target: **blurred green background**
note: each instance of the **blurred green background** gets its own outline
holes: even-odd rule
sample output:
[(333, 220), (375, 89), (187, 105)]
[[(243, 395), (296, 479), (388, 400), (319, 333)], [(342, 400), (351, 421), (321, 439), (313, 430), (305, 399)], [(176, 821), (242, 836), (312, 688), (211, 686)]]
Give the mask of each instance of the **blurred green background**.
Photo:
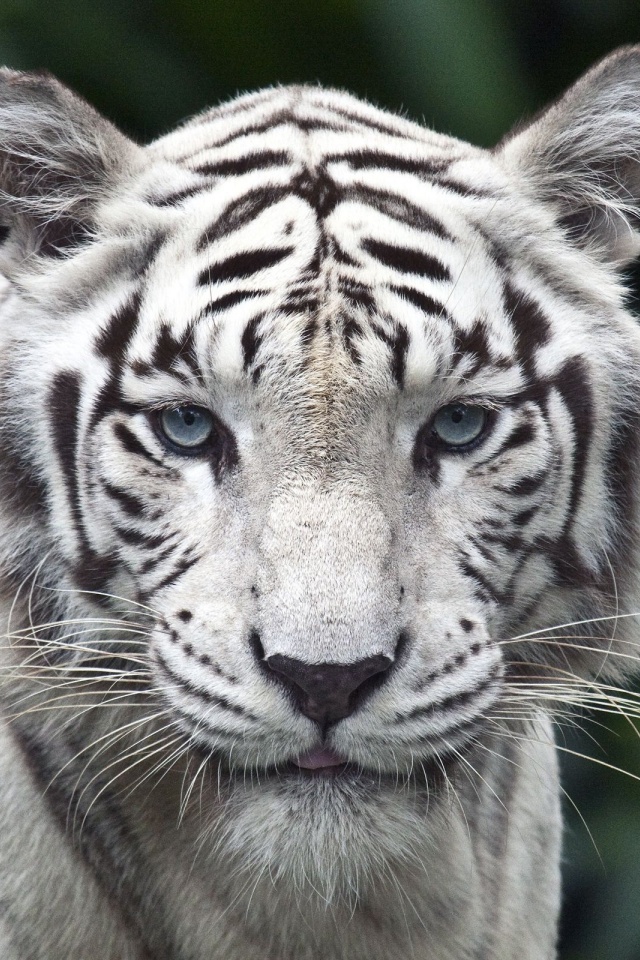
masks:
[[(342, 87), (450, 133), (486, 146), (492, 144), (514, 123), (552, 99), (584, 69), (615, 46), (640, 40), (640, 0), (296, 0), (0, 0), (0, 61), (19, 69), (47, 68), (80, 92), (135, 138), (145, 140), (164, 132), (189, 114), (236, 93), (267, 84), (308, 81)], [(597, 763), (567, 755), (563, 761), (566, 793), (565, 900), (562, 929), (561, 960), (640, 960), (640, 781), (607, 770), (602, 764), (613, 763), (640, 778), (640, 740), (628, 724), (604, 718), (607, 729), (581, 719), (589, 736), (563, 728), (560, 740), (568, 749), (591, 755)]]

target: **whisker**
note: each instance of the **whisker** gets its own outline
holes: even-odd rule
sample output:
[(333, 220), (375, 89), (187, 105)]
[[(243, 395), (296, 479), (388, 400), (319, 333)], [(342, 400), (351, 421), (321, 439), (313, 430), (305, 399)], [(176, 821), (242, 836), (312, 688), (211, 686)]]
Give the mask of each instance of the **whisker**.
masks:
[(114, 594), (104, 591), (86, 590), (78, 588), (66, 588), (42, 586), (40, 589), (62, 594), (71, 594), (75, 596), (95, 596), (120, 602), (136, 608), (157, 619), (161, 619), (162, 615), (153, 608), (148, 605), (120, 595)]
[(117, 740), (126, 735), (132, 730), (142, 726), (164, 716), (164, 712), (159, 712), (141, 718), (137, 718), (110, 731), (97, 738), (77, 751), (56, 773), (50, 782), (48, 789), (59, 776), (72, 764), (79, 760), (82, 755), (104, 741), (109, 745), (106, 748), (101, 746), (97, 753), (92, 755), (90, 762), (94, 762), (95, 758), (104, 750), (113, 745)]
[[(615, 602), (616, 614), (610, 639), (608, 645), (607, 654), (610, 654), (619, 620), (619, 598), (615, 573), (609, 558), (605, 551), (605, 556), (611, 575), (615, 598)], [(606, 660), (605, 656), (600, 667), (592, 679), (596, 683), (603, 670)]]
[[(597, 855), (604, 869), (604, 863), (592, 833), (585, 818), (577, 805), (566, 789), (558, 782), (558, 786), (560, 790), (575, 811), (582, 823)], [(522, 764), (486, 746), (485, 744), (478, 742), (478, 747), (507, 762), (517, 765), (522, 770)], [(526, 755), (528, 760), (537, 766), (537, 761), (528, 752)]]
[[(640, 776), (615, 765), (571, 748), (565, 747), (559, 744), (555, 744), (555, 749), (572, 756), (589, 761), (615, 772), (620, 773), (633, 779), (640, 782)], [(521, 736), (512, 732), (506, 734), (510, 738), (519, 742), (545, 743), (545, 741), (540, 740), (530, 737)]]
[(630, 618), (636, 618), (640, 617), (640, 611), (623, 614), (619, 613), (584, 619), (565, 622), (552, 626), (548, 626), (524, 633), (511, 638), (509, 642), (513, 642), (530, 638), (540, 634), (550, 633), (555, 630), (566, 629), (575, 626), (582, 626), (597, 623), (601, 623), (609, 621), (617, 621)]
[[(640, 663), (640, 655), (634, 655), (611, 649), (603, 650), (585, 643), (578, 643), (574, 641), (568, 642), (568, 638), (564, 637), (558, 638), (552, 636), (548, 637), (535, 637), (532, 641), (526, 640), (527, 646), (531, 643), (538, 644), (542, 646), (550, 646), (559, 649), (572, 649), (589, 652), (602, 657), (606, 660), (609, 657), (614, 657), (631, 660)], [(521, 643), (522, 641), (509, 640), (507, 641), (500, 641), (495, 645), (504, 646), (516, 643)], [(600, 637), (596, 636), (588, 638), (595, 640), (609, 640), (609, 637)], [(615, 641), (616, 643), (626, 641)], [(631, 641), (626, 642), (633, 645)]]
[[(159, 742), (152, 750), (148, 750), (146, 745), (121, 755), (92, 777), (88, 783), (84, 786), (75, 804), (76, 812), (84, 796), (91, 786), (109, 770), (118, 764), (137, 756), (137, 760), (112, 776), (109, 781), (102, 786), (91, 800), (84, 814), (80, 825), (79, 836), (81, 836), (87, 819), (93, 807), (104, 793), (111, 788), (116, 781), (136, 767), (158, 753), (165, 752), (168, 745), (177, 742), (181, 739), (176, 736), (172, 738), (168, 736)], [(75, 814), (72, 831), (75, 835)]]

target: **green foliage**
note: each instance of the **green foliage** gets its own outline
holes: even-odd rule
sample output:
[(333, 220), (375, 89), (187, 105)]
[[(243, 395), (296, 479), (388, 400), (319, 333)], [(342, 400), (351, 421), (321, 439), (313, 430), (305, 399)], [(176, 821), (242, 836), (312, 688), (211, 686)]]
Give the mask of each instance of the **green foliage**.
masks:
[(640, 25), (640, 12), (634, 0), (543, 0), (537, 4), (506, 0), (250, 0), (45, 0), (4, 0), (0, 6), (0, 55), (8, 65), (28, 69), (47, 68), (76, 88), (130, 132), (146, 140), (199, 109), (241, 91), (272, 83), (315, 82), (346, 88), (472, 141), (489, 146), (514, 122), (537, 107), (611, 46), (634, 39)]
[[(245, 90), (274, 83), (315, 82), (342, 87), (476, 143), (490, 146), (514, 123), (555, 96), (596, 59), (618, 45), (639, 40), (640, 6), (637, 0), (343, 0), (4, 0), (0, 5), (0, 61), (19, 69), (48, 69), (75, 88), (134, 137), (147, 141), (199, 109)], [(640, 950), (640, 782), (597, 763), (565, 755), (566, 791), (586, 823), (567, 800), (566, 897), (562, 960), (639, 960)], [(610, 732), (585, 720), (583, 724), (600, 744), (567, 730), (565, 746), (640, 776), (640, 741), (627, 722), (613, 718)]]

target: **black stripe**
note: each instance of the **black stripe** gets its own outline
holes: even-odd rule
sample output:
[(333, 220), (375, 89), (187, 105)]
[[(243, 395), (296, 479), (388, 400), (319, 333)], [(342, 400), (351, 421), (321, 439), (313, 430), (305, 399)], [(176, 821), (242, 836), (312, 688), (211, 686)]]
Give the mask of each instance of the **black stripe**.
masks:
[(109, 374), (105, 383), (96, 396), (90, 417), (89, 430), (92, 431), (98, 422), (115, 409), (122, 409), (128, 407), (122, 396), (120, 383), (121, 371), (131, 341), (137, 329), (139, 320), (140, 294), (137, 292), (120, 307), (96, 339), (96, 351), (109, 362)]
[(334, 154), (327, 158), (326, 163), (347, 162), (354, 170), (378, 169), (382, 171), (398, 172), (416, 175), (423, 180), (429, 180), (435, 184), (463, 196), (488, 196), (489, 192), (477, 186), (473, 186), (454, 178), (447, 173), (450, 167), (450, 159), (428, 158), (416, 159), (404, 157), (382, 151), (371, 151), (363, 150), (350, 153)]
[(250, 153), (234, 159), (227, 159), (205, 164), (192, 168), (194, 172), (207, 176), (237, 176), (275, 166), (286, 166), (291, 164), (291, 156), (283, 151), (264, 150), (260, 152)]
[(97, 337), (95, 344), (98, 353), (105, 358), (113, 362), (122, 363), (129, 345), (137, 329), (139, 319), (140, 295), (137, 291), (132, 297), (123, 304), (110, 319)]
[(143, 457), (157, 466), (162, 467), (164, 471), (170, 472), (165, 463), (145, 447), (138, 438), (125, 424), (119, 422), (114, 425), (114, 434), (126, 450), (130, 453), (134, 455)]
[(555, 571), (555, 584), (562, 586), (580, 587), (592, 590), (598, 589), (611, 592), (612, 580), (610, 571), (608, 567), (598, 571), (586, 566), (570, 535), (562, 535), (557, 539), (541, 536), (535, 538), (534, 547), (548, 559)]
[(459, 567), (463, 574), (473, 580), (477, 587), (476, 594), (482, 601), (491, 601), (498, 604), (502, 603), (503, 599), (497, 587), (489, 581), (487, 577), (473, 565), (470, 559), (466, 558), (459, 561)]
[(201, 315), (200, 319), (227, 310), (240, 303), (263, 296), (267, 295), (268, 291), (251, 287), (253, 288), (232, 291), (216, 299), (209, 303)]
[(469, 537), (469, 541), (483, 558), (491, 562), (495, 562), (495, 557), (494, 552), (487, 547), (482, 541), (481, 536), (486, 536), (489, 540), (489, 536), (484, 532), (478, 536), (473, 536)]
[(407, 722), (423, 716), (440, 715), (449, 711), (458, 710), (467, 706), (493, 685), (500, 674), (502, 664), (498, 663), (491, 670), (487, 677), (473, 688), (434, 701), (423, 707), (415, 708), (400, 718), (401, 722)]
[(330, 241), (330, 247), (331, 253), (336, 262), (345, 266), (350, 267), (358, 268), (358, 261), (343, 249), (333, 236)]
[(219, 282), (250, 278), (257, 272), (272, 267), (293, 253), (293, 248), (288, 247), (277, 249), (256, 249), (235, 254), (222, 261), (207, 266), (199, 275), (197, 281), (198, 285), (203, 286), (212, 285)]
[(125, 543), (150, 549), (156, 549), (168, 542), (172, 535), (170, 534), (149, 534), (134, 528), (126, 527), (116, 524), (113, 529)]
[(461, 196), (479, 197), (490, 197), (494, 195), (488, 190), (484, 190), (480, 187), (458, 180), (448, 176), (437, 176), (433, 178), (434, 184), (442, 187)]
[(408, 273), (428, 277), (437, 281), (449, 281), (451, 277), (449, 270), (440, 260), (424, 251), (394, 245), (368, 237), (362, 244), (363, 249), (382, 264), (403, 273)]
[(616, 515), (622, 522), (617, 525), (616, 542), (610, 549), (611, 554), (623, 570), (632, 568), (636, 561), (632, 558), (640, 533), (638, 521), (637, 488), (637, 474), (640, 461), (640, 410), (637, 404), (630, 404), (624, 399), (622, 408), (612, 412), (609, 421), (609, 427), (611, 432), (610, 449), (605, 461), (607, 485)]
[(211, 148), (218, 149), (231, 143), (254, 134), (260, 134), (280, 126), (295, 126), (301, 129), (329, 129), (339, 131), (343, 129), (343, 124), (330, 123), (322, 121), (309, 123), (303, 120), (298, 120), (288, 108), (274, 113), (264, 120), (249, 124), (239, 129), (219, 140), (211, 144)]
[(318, 331), (319, 327), (317, 319), (313, 316), (310, 316), (302, 329), (300, 336), (300, 343), (303, 348), (308, 348), (312, 343)]
[[(343, 107), (333, 103), (330, 108), (331, 114), (341, 118), (351, 124), (361, 127), (365, 127), (369, 130), (374, 130), (398, 139), (398, 141), (403, 142), (406, 135), (403, 131), (398, 130), (397, 117), (390, 116), (386, 123), (383, 115), (379, 110), (377, 112), (380, 119), (374, 120), (371, 116), (363, 117)], [(312, 128), (316, 125), (312, 122), (311, 126)]]
[(545, 482), (550, 474), (546, 468), (537, 473), (523, 478), (507, 486), (503, 485), (496, 485), (495, 489), (503, 493), (515, 496), (528, 496), (536, 492)]
[(206, 230), (195, 245), (196, 252), (202, 252), (215, 242), (236, 231), (248, 223), (252, 222), (261, 212), (291, 195), (291, 187), (272, 187), (257, 189), (244, 194), (239, 200), (234, 200)]
[(419, 159), (405, 157), (379, 150), (362, 150), (349, 153), (331, 154), (325, 160), (326, 164), (345, 162), (355, 170), (366, 170), (373, 169), (392, 172), (402, 172), (424, 176), (430, 176), (436, 173), (440, 173), (447, 169), (450, 161), (423, 158)]
[(362, 202), (398, 223), (409, 226), (425, 234), (430, 234), (444, 240), (453, 241), (452, 236), (442, 223), (421, 207), (412, 203), (404, 197), (397, 194), (367, 186), (359, 185), (349, 190), (347, 196), (350, 201), (354, 200)]
[(491, 533), (485, 532), (483, 535), (486, 541), (502, 546), (507, 548), (512, 555), (512, 557), (522, 549), (524, 543), (521, 535), (517, 532), (505, 533)]
[(268, 88), (261, 91), (241, 96), (207, 109), (204, 113), (198, 116), (188, 124), (188, 129), (195, 125), (199, 127), (219, 118), (226, 119), (254, 113), (257, 107), (261, 107), (266, 103), (268, 109), (272, 106), (273, 91)]
[(211, 143), (211, 149), (219, 149), (233, 142), (254, 134), (258, 134), (272, 129), (275, 127), (291, 123), (291, 118), (290, 111), (286, 110), (281, 110), (274, 113), (264, 120), (248, 124), (244, 127), (240, 127), (233, 132), (222, 138)]
[(384, 329), (377, 324), (372, 322), (371, 329), (382, 341), (388, 345), (391, 351), (391, 363), (390, 367), (392, 376), (401, 389), (404, 385), (404, 380), (406, 364), (406, 357), (409, 345), (409, 336), (406, 327), (400, 323), (395, 324), (392, 334), (387, 333)]
[(183, 201), (192, 197), (210, 188), (210, 184), (199, 184), (186, 187), (160, 197), (150, 197), (144, 198), (149, 205), (158, 207), (177, 206)]
[[(213, 744), (219, 744), (221, 736), (229, 738), (234, 736), (233, 732), (221, 726), (215, 726), (205, 719), (198, 717), (192, 717), (187, 710), (180, 708), (173, 704), (169, 704), (172, 714), (179, 718), (187, 729), (191, 744), (210, 757), (214, 756)], [(210, 734), (212, 742), (206, 741), (201, 733)], [(252, 739), (256, 736), (252, 732)]]
[(514, 428), (503, 440), (496, 450), (484, 459), (475, 465), (474, 472), (497, 459), (506, 453), (514, 450), (533, 441), (535, 437), (535, 432), (533, 424), (529, 419)]
[(156, 594), (163, 589), (174, 584), (197, 563), (200, 558), (196, 557), (187, 557), (183, 559), (159, 582), (145, 592), (145, 597), (148, 601)]
[(529, 443), (535, 438), (535, 431), (531, 421), (526, 421), (515, 428), (509, 436), (505, 438), (502, 445), (496, 453), (497, 455), (508, 450), (512, 450)]
[(295, 118), (294, 116), (292, 123), (300, 130), (304, 132), (313, 132), (322, 130), (341, 133), (345, 131), (345, 123), (339, 120), (335, 120), (312, 118)]
[(264, 318), (260, 315), (251, 319), (246, 325), (243, 331), (241, 339), (241, 345), (243, 356), (243, 369), (247, 370), (253, 362), (263, 339), (259, 332), (260, 326)]
[(189, 323), (182, 335), (176, 336), (170, 325), (163, 321), (159, 326), (150, 362), (151, 368), (155, 371), (161, 370), (176, 376), (176, 368), (180, 362), (185, 364), (196, 379), (202, 380), (204, 376), (198, 360), (195, 342), (195, 324)]
[(360, 325), (351, 315), (344, 320), (342, 327), (342, 336), (343, 342), (354, 364), (360, 366), (362, 363), (362, 358), (355, 341), (362, 338), (362, 331)]
[(573, 422), (575, 446), (574, 452), (572, 484), (569, 504), (570, 512), (566, 532), (573, 521), (580, 502), (587, 466), (588, 453), (594, 426), (594, 409), (590, 379), (587, 366), (581, 358), (575, 357), (566, 362), (554, 378), (554, 387), (559, 392)]
[(328, 176), (324, 167), (319, 167), (312, 172), (305, 170), (297, 176), (292, 186), (292, 191), (308, 203), (315, 211), (319, 219), (322, 220), (329, 216), (341, 198), (341, 194), (333, 180)]
[(339, 287), (341, 293), (348, 302), (350, 307), (358, 307), (362, 308), (368, 312), (373, 312), (376, 308), (376, 301), (369, 287), (364, 286), (356, 281), (346, 277), (338, 279)]
[(9, 505), (12, 513), (29, 517), (35, 514), (43, 514), (47, 506), (47, 487), (28, 458), (32, 444), (26, 443), (21, 420), (23, 414), (21, 406), (8, 398), (4, 386), (0, 387), (2, 398), (0, 409), (0, 420), (3, 425), (0, 434), (0, 487), (4, 501)]
[(224, 696), (215, 694), (205, 688), (193, 684), (190, 680), (174, 671), (168, 664), (160, 652), (155, 650), (154, 655), (158, 665), (167, 678), (190, 695), (208, 705), (218, 707), (230, 713), (253, 720), (257, 720), (256, 716), (240, 705), (232, 703)]
[(311, 314), (315, 313), (318, 309), (319, 305), (319, 299), (315, 290), (309, 286), (294, 286), (287, 293), (285, 298), (279, 306), (278, 311), (281, 316), (292, 315), (297, 315), (302, 313)]
[(535, 362), (537, 351), (550, 342), (552, 334), (551, 326), (539, 303), (530, 296), (517, 289), (510, 280), (504, 284), (504, 297), (505, 311), (511, 323), (516, 334), (517, 358), (522, 367), (525, 374), (530, 381), (535, 379)]
[(452, 320), (444, 305), (428, 295), (412, 287), (406, 286), (394, 285), (389, 287), (391, 292), (405, 299), (424, 312), (446, 321)]
[(492, 355), (489, 342), (489, 336), (486, 322), (480, 318), (467, 331), (459, 328), (454, 329), (453, 350), (451, 357), (452, 369), (458, 366), (462, 361), (467, 361), (464, 374), (468, 376), (476, 372), (481, 368), (492, 364)]
[(138, 576), (142, 576), (151, 572), (154, 568), (162, 563), (174, 553), (176, 549), (176, 544), (171, 544), (154, 557), (149, 558), (143, 562), (137, 571)]
[(79, 409), (81, 398), (81, 380), (78, 374), (70, 371), (63, 371), (54, 377), (49, 393), (50, 428), (56, 454), (63, 476), (67, 499), (78, 544), (78, 562), (74, 572), (77, 584), (83, 589), (99, 591), (104, 590), (115, 571), (114, 558), (109, 555), (96, 553), (90, 545), (81, 510), (79, 482), (77, 467), (79, 432)]
[(603, 569), (601, 573), (596, 573), (584, 564), (572, 536), (572, 528), (581, 500), (594, 421), (594, 407), (588, 367), (582, 358), (574, 357), (565, 363), (550, 385), (558, 391), (572, 420), (575, 446), (573, 451), (571, 489), (567, 505), (567, 514), (562, 534), (555, 541), (544, 537), (537, 538), (536, 546), (544, 552), (553, 563), (556, 571), (556, 582), (576, 586), (598, 587), (608, 589), (609, 569)]
[(128, 515), (134, 517), (140, 516), (145, 510), (145, 506), (144, 501), (123, 488), (102, 479), (102, 485), (104, 490), (108, 497), (116, 501), (124, 512)]
[(530, 522), (539, 510), (540, 506), (534, 506), (520, 512), (513, 516), (512, 521), (515, 524), (519, 526), (525, 526)]
[(420, 430), (416, 438), (414, 446), (412, 459), (414, 468), (417, 473), (422, 474), (426, 473), (432, 484), (437, 485), (440, 481), (442, 469), (441, 464), (441, 458), (435, 454), (432, 444), (432, 425), (429, 421)]

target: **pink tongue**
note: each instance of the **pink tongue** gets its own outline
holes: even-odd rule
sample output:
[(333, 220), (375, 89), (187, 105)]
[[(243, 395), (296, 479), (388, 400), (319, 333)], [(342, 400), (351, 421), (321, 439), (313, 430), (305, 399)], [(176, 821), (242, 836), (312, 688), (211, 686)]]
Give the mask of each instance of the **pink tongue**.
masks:
[(316, 748), (296, 758), (293, 762), (299, 767), (304, 769), (315, 770), (324, 767), (331, 767), (345, 764), (345, 760), (341, 758), (330, 749)]

